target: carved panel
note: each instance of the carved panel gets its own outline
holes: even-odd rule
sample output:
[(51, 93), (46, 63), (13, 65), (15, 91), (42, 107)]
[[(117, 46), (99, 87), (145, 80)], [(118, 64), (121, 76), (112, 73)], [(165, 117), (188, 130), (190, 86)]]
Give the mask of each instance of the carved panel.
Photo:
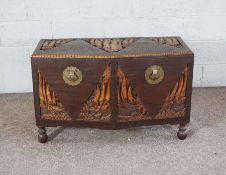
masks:
[[(103, 74), (99, 82), (91, 95), (84, 105), (79, 115), (76, 119), (78, 120), (93, 121), (106, 120), (110, 120), (111, 113), (110, 104), (110, 76), (111, 74), (110, 65), (108, 65)], [(39, 76), (39, 95), (41, 111), (41, 118), (43, 119), (58, 120), (72, 120), (70, 116), (65, 111), (62, 105), (56, 97), (55, 94), (50, 88), (48, 84), (45, 79), (46, 78), (43, 78), (40, 72), (38, 72)]]
[(53, 39), (51, 40), (45, 40), (40, 50), (46, 50), (51, 49), (58, 46), (69, 42), (75, 39)]
[(118, 117), (118, 121), (121, 122), (133, 121), (146, 120), (151, 118), (147, 116), (149, 115), (148, 114), (140, 99), (137, 96), (129, 81), (126, 77), (124, 73), (120, 67), (118, 65), (117, 74), (117, 97), (119, 112)]
[(125, 48), (131, 44), (132, 43), (138, 40), (138, 39), (133, 38), (130, 38), (126, 39), (94, 39), (84, 40), (86, 41), (92, 45), (101, 49), (107, 52), (117, 52)]
[(111, 115), (110, 102), (110, 80), (111, 72), (110, 65), (108, 65), (103, 74), (99, 82), (91, 95), (83, 107), (80, 114), (77, 119), (80, 120), (93, 121), (98, 120), (110, 120)]
[[(79, 115), (75, 120), (94, 121), (111, 121), (110, 94), (110, 85), (111, 69), (109, 64), (105, 70), (103, 74), (95, 88), (89, 98), (85, 103)], [(117, 121), (120, 122), (136, 121), (143, 120), (151, 120), (153, 117), (149, 115), (145, 108), (140, 99), (135, 92), (129, 81), (120, 67), (118, 65), (117, 70), (117, 99), (119, 111)], [(186, 108), (185, 104), (186, 98), (186, 92), (188, 76), (188, 67), (186, 67), (179, 78), (177, 82), (167, 97), (160, 111), (154, 118), (154, 119), (176, 118), (185, 116)], [(39, 83), (39, 94), (41, 113), (41, 119), (58, 120), (72, 120), (71, 118), (65, 110), (53, 91), (51, 89), (43, 76), (38, 71)]]
[(155, 119), (170, 118), (174, 118), (181, 117), (185, 116), (186, 108), (186, 102), (185, 104), (186, 98), (186, 94), (188, 75), (188, 65), (184, 70), (182, 74), (179, 78), (176, 84), (170, 93), (165, 100), (165, 102), (160, 111), (155, 118)]
[(182, 48), (183, 47), (179, 41), (174, 37), (163, 37), (159, 38), (152, 38), (152, 41), (158, 43), (167, 45), (179, 48)]
[(42, 119), (57, 120), (71, 120), (70, 116), (65, 112), (63, 107), (59, 100), (57, 98), (54, 92), (50, 89), (49, 85), (46, 81), (44, 77), (41, 75), (40, 71), (38, 71), (39, 83), (39, 96), (41, 112), (41, 117)]

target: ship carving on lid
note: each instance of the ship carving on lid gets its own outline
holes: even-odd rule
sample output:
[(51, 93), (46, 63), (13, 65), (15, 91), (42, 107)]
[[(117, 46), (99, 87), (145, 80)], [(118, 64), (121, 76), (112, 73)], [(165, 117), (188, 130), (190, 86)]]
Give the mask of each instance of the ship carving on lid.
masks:
[(117, 52), (127, 47), (131, 44), (137, 41), (139, 39), (135, 38), (130, 38), (124, 39), (120, 38), (120, 39), (115, 38), (109, 39), (111, 38), (107, 38), (105, 39), (94, 39), (84, 40), (86, 41), (95, 47), (96, 47), (103, 50), (107, 52)]
[(172, 46), (177, 48), (181, 48), (183, 47), (181, 43), (174, 37), (157, 37), (155, 38), (151, 38), (152, 41), (156, 43), (167, 45)]
[(50, 40), (45, 40), (40, 49), (41, 50), (48, 50), (59, 46), (72, 41), (75, 39), (52, 39)]

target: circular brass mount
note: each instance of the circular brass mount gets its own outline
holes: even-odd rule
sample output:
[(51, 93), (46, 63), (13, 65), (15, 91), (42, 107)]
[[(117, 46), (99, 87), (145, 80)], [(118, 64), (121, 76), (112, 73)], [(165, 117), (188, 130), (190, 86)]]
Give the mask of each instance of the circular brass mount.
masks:
[(65, 68), (63, 72), (63, 79), (65, 83), (71, 86), (75, 86), (79, 85), (82, 80), (82, 74), (80, 70), (76, 67), (71, 66), (66, 68)]
[(150, 66), (146, 69), (145, 73), (145, 77), (146, 81), (150, 84), (157, 84), (159, 83), (163, 80), (164, 76), (164, 71), (162, 67), (161, 66), (153, 65), (151, 66)]

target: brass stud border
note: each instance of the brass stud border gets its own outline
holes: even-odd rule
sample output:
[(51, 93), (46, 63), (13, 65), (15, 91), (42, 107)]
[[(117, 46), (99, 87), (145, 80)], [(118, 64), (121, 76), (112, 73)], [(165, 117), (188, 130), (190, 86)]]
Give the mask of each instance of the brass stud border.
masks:
[(136, 54), (116, 55), (89, 55), (71, 54), (34, 54), (33, 53), (32, 58), (76, 58), (93, 59), (102, 59), (111, 58), (109, 59), (118, 58), (137, 58), (141, 57), (156, 56), (160, 56), (177, 55), (187, 55), (194, 54), (190, 51), (182, 51), (180, 52), (174, 52), (156, 53), (152, 53)]

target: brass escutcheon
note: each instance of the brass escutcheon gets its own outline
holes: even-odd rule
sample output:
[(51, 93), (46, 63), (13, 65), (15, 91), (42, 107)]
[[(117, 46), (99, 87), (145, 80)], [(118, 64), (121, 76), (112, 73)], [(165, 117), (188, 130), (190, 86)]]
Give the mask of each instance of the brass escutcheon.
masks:
[(146, 69), (145, 73), (145, 77), (146, 81), (150, 84), (157, 84), (159, 83), (163, 80), (164, 76), (164, 71), (162, 67), (161, 66), (153, 65), (151, 66), (150, 66)]
[(80, 70), (76, 67), (71, 66), (66, 68), (65, 68), (63, 72), (63, 79), (65, 83), (71, 86), (75, 86), (79, 85), (82, 80), (82, 74)]

